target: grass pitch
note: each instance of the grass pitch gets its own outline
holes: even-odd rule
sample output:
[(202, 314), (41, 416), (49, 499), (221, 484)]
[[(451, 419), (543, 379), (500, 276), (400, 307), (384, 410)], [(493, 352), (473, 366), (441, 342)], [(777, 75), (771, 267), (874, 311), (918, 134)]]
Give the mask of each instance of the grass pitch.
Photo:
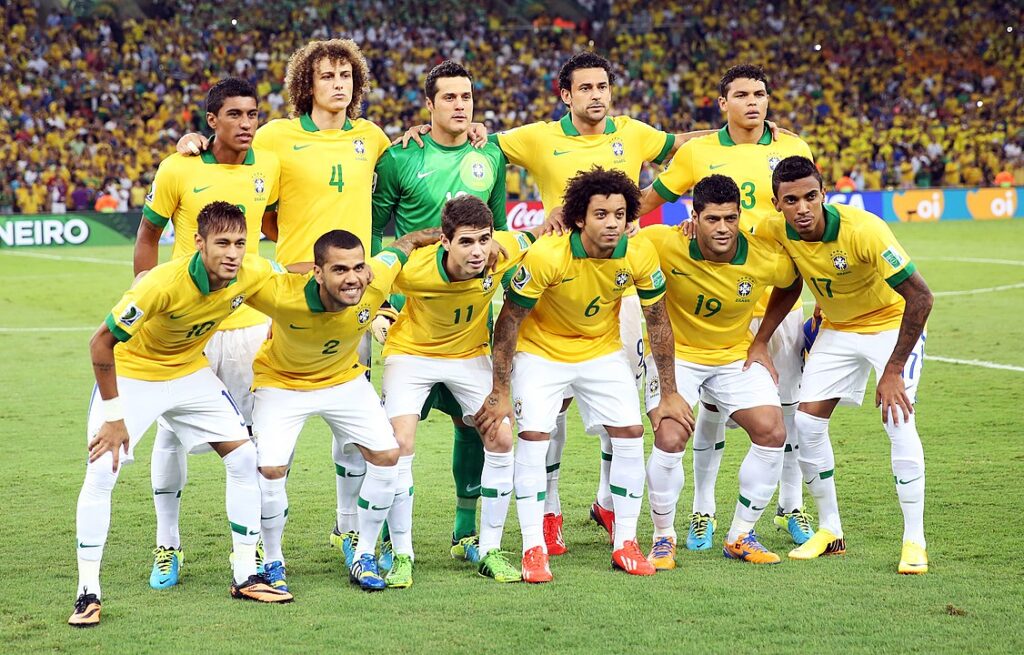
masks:
[[(12, 456), (0, 482), (4, 513), (0, 553), (5, 593), (0, 612), (0, 641), (5, 652), (405, 652), (959, 652), (1024, 650), (1024, 580), (1018, 548), (1024, 392), (1024, 221), (894, 225), (894, 229), (937, 295), (917, 410), (928, 468), (926, 525), (932, 571), (923, 578), (896, 575), (902, 523), (890, 472), (887, 439), (870, 400), (860, 409), (839, 408), (831, 426), (848, 549), (845, 557), (759, 568), (723, 559), (719, 551), (678, 554), (679, 569), (642, 580), (611, 571), (604, 534), (585, 518), (597, 481), (598, 449), (573, 412), (563, 465), (561, 492), (569, 554), (551, 560), (556, 581), (545, 586), (498, 585), (447, 557), (454, 503), (450, 470), (451, 428), (439, 414), (421, 425), (416, 462), (415, 585), (407, 590), (368, 595), (349, 585), (338, 553), (326, 545), (334, 514), (333, 468), (326, 426), (311, 420), (299, 442), (289, 486), (290, 510), (285, 546), (294, 604), (275, 608), (228, 598), (230, 538), (223, 509), (224, 467), (211, 455), (190, 458), (189, 483), (183, 495), (182, 536), (187, 558), (180, 586), (160, 593), (148, 587), (154, 524), (148, 469), (151, 435), (137, 449), (138, 463), (123, 470), (114, 495), (113, 520), (103, 566), (103, 624), (82, 632), (66, 626), (76, 585), (74, 513), (84, 471), (85, 417), (92, 380), (86, 341), (132, 278), (129, 247), (0, 250), (0, 344), (3, 350), (0, 438)], [(737, 468), (749, 442), (741, 431), (730, 431), (718, 487), (720, 542), (735, 502)], [(764, 518), (759, 525), (767, 546), (784, 554), (791, 544)], [(692, 491), (689, 453), (677, 526), (684, 535)], [(506, 533), (505, 548), (518, 552), (519, 530), (513, 517)], [(645, 505), (639, 537), (646, 548), (651, 528)], [(943, 361), (935, 357), (1008, 365), (1003, 369)]]

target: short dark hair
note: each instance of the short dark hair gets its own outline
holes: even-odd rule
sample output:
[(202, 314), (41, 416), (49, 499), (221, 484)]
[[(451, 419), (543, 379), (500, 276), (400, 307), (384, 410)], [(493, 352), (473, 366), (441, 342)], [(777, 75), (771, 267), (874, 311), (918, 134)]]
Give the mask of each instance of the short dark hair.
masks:
[(257, 107), (259, 101), (256, 89), (249, 81), (240, 78), (231, 77), (220, 80), (209, 89), (206, 100), (206, 111), (215, 115), (219, 112), (226, 100), (233, 97), (250, 97), (257, 101)]
[(469, 71), (460, 64), (452, 60), (446, 60), (431, 69), (427, 75), (424, 85), (425, 96), (433, 102), (437, 92), (437, 80), (443, 78), (463, 77), (468, 78), (472, 86), (473, 78)]
[(714, 174), (701, 179), (694, 187), (692, 205), (694, 210), (698, 215), (710, 204), (723, 204), (734, 203), (739, 207), (740, 199), (740, 191), (734, 180), (726, 176), (718, 174)]
[(357, 248), (362, 249), (363, 247), (361, 240), (353, 233), (345, 230), (337, 229), (325, 233), (318, 238), (314, 245), (314, 261), (315, 265), (322, 267), (326, 262), (329, 250), (333, 248), (348, 250)]
[(729, 86), (735, 79), (750, 79), (763, 82), (765, 84), (766, 92), (770, 95), (771, 92), (768, 79), (766, 74), (761, 66), (746, 64), (734, 66), (729, 69), (721, 79), (719, 85), (719, 92), (721, 97), (727, 97)]
[(773, 172), (772, 179), (772, 187), (773, 193), (777, 198), (780, 185), (784, 182), (791, 182), (808, 177), (812, 177), (816, 179), (821, 187), (824, 187), (823, 178), (811, 159), (801, 156), (790, 156), (779, 162)]
[(236, 205), (223, 201), (214, 201), (204, 206), (197, 215), (197, 230), (200, 236), (205, 239), (210, 234), (238, 232), (247, 233), (247, 227), (245, 215)]
[(475, 196), (469, 195), (463, 195), (454, 198), (446, 202), (442, 209), (441, 216), (441, 229), (444, 236), (451, 240), (459, 227), (466, 227), (476, 229), (493, 228), (493, 213), (486, 203)]
[(581, 69), (600, 68), (605, 70), (608, 76), (609, 84), (614, 83), (614, 75), (611, 69), (611, 65), (608, 60), (601, 56), (589, 51), (585, 51), (574, 54), (561, 67), (558, 78), (559, 84), (559, 89), (571, 90), (572, 86), (572, 76), (575, 71)]
[(594, 166), (588, 171), (580, 172), (568, 181), (563, 199), (563, 211), (566, 222), (575, 229), (579, 229), (586, 217), (591, 197), (597, 195), (607, 196), (617, 194), (623, 195), (626, 201), (627, 223), (637, 219), (640, 205), (640, 192), (636, 184), (622, 171), (615, 169), (607, 170), (599, 166)]

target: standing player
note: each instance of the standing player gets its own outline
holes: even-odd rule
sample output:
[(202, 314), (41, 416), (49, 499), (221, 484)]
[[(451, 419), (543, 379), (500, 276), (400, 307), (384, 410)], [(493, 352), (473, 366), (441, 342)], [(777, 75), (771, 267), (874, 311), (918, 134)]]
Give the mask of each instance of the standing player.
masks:
[[(750, 321), (759, 297), (774, 285), (799, 288), (800, 282), (790, 259), (773, 240), (741, 232), (740, 190), (732, 179), (712, 173), (693, 187), (693, 239), (685, 238), (682, 228), (654, 224), (641, 231), (654, 245), (666, 274), (666, 305), (675, 340), (675, 377), (680, 394), (693, 406), (703, 394), (705, 406), (711, 405), (747, 431), (752, 443), (739, 471), (739, 494), (732, 525), (722, 547), (725, 556), (759, 564), (776, 564), (780, 558), (760, 544), (753, 527), (770, 501), (781, 473), (785, 432), (778, 390), (768, 366), (743, 366), (751, 340)], [(676, 536), (674, 526), (675, 511), (684, 480), (681, 462), (687, 434), (670, 420), (655, 432), (655, 442), (647, 467), (648, 492), (654, 532), (650, 561), (658, 569), (675, 569)], [(648, 411), (658, 406), (660, 392), (657, 367), (649, 365), (646, 389)]]
[[(642, 191), (641, 214), (654, 210), (665, 202), (673, 202), (700, 180), (714, 173), (730, 176), (740, 188), (741, 223), (745, 231), (755, 231), (760, 224), (777, 213), (772, 204), (771, 175), (778, 162), (790, 155), (812, 156), (807, 144), (794, 135), (782, 131), (774, 141), (766, 119), (770, 93), (767, 77), (759, 66), (741, 65), (729, 69), (719, 83), (719, 107), (727, 115), (727, 124), (716, 132), (688, 141), (681, 147), (669, 166), (653, 183)], [(803, 544), (813, 534), (810, 521), (803, 508), (796, 429), (794, 423), (802, 363), (801, 355), (803, 315), (802, 303), (798, 299), (771, 342), (771, 354), (779, 374), (780, 394), (787, 434), (786, 453), (775, 521), (780, 528), (787, 530), (796, 544)], [(724, 449), (726, 416), (705, 407), (698, 415), (693, 441), (694, 500), (686, 546), (692, 550), (711, 549), (715, 523), (715, 485)], [(768, 293), (757, 304), (751, 329), (756, 331), (767, 304)]]
[[(837, 404), (861, 404), (871, 368), (877, 373), (876, 403), (891, 444), (891, 466), (904, 519), (903, 545), (898, 571), (905, 574), (924, 574), (929, 569), (923, 523), (925, 479), (924, 457), (913, 408), (923, 365), (924, 329), (934, 298), (917, 269), (884, 222), (875, 215), (850, 206), (824, 204), (825, 191), (821, 176), (809, 158), (791, 157), (782, 160), (773, 173), (774, 204), (784, 216), (766, 222), (764, 233), (779, 242), (789, 254), (823, 312), (824, 320), (804, 367), (796, 425), (800, 441), (800, 467), (820, 515), (820, 527), (809, 540), (789, 553), (791, 559), (812, 559), (824, 554), (841, 554), (846, 551), (836, 495), (833, 452), (828, 433), (829, 420)], [(801, 290), (775, 291), (750, 351), (750, 361), (765, 361), (768, 341)]]
[(208, 445), (222, 457), (227, 472), (226, 503), (234, 550), (231, 596), (267, 602), (288, 602), (292, 596), (269, 586), (256, 569), (256, 544), (259, 537), (260, 506), (255, 447), (249, 439), (241, 415), (221, 381), (214, 375), (202, 353), (215, 328), (273, 276), (272, 263), (246, 253), (247, 227), (243, 212), (226, 202), (214, 202), (202, 209), (197, 219), (196, 252), (191, 258), (181, 257), (154, 268), (120, 299), (90, 342), (96, 384), (88, 416), (89, 462), (77, 509), (79, 587), (70, 625), (84, 627), (100, 623), (100, 564), (109, 528), (112, 496), (122, 450), (125, 462), (133, 460), (133, 449), (150, 425), (161, 415), (180, 441), (190, 450)]
[[(421, 410), (433, 387), (443, 383), (458, 403), (458, 420), (470, 418), (481, 408), (491, 376), (489, 318), (492, 299), (502, 281), (519, 263), (534, 237), (529, 233), (494, 232), (492, 211), (478, 198), (468, 194), (451, 199), (442, 209), (440, 244), (415, 252), (395, 282), (395, 289), (405, 294), (405, 306), (390, 332), (384, 347), (385, 365), (382, 389), (386, 410), (400, 445), (398, 493), (388, 519), (395, 553), (394, 567), (387, 577), (388, 586), (407, 587), (412, 584), (413, 547), (412, 540), (413, 476), (414, 441)], [(512, 426), (502, 424), (494, 437), (483, 444), (484, 460), (480, 480), (482, 500), (480, 536), (470, 546), (479, 553), (479, 572), (500, 582), (520, 581), (520, 574), (499, 550), (513, 482)], [(488, 254), (495, 240), (510, 254), (492, 270), (486, 270)]]
[[(250, 148), (258, 122), (257, 90), (246, 80), (229, 78), (212, 85), (206, 98), (207, 120), (215, 135), (199, 158), (172, 155), (161, 163), (145, 203), (135, 246), (134, 266), (136, 275), (157, 266), (159, 238), (168, 221), (174, 224), (175, 236), (172, 259), (194, 254), (198, 211), (214, 199), (236, 205), (245, 214), (247, 227), (246, 251), (258, 255), (261, 222), (266, 211), (275, 211), (278, 191), (279, 163), (275, 154)], [(155, 559), (149, 584), (158, 590), (177, 584), (183, 560), (178, 525), (181, 495), (187, 476), (186, 451), (165, 420), (159, 419), (152, 456), (151, 475), (157, 521)], [(219, 325), (204, 349), (212, 370), (223, 382), (249, 427), (252, 422), (252, 359), (267, 335), (267, 318), (243, 305)]]
[[(471, 195), (487, 203), (496, 229), (506, 230), (505, 159), (498, 147), (490, 142), (479, 150), (471, 145), (468, 134), (473, 116), (472, 75), (455, 61), (444, 61), (427, 74), (424, 86), (426, 105), (431, 115), (431, 133), (422, 136), (423, 148), (390, 148), (377, 165), (377, 179), (373, 199), (372, 253), (381, 250), (384, 228), (394, 217), (397, 236), (416, 230), (439, 227), (444, 204), (456, 196)], [(481, 492), (481, 476), (484, 465), (484, 450), (479, 433), (463, 422), (463, 410), (447, 388), (439, 385), (435, 390), (437, 401), (424, 406), (423, 419), (433, 404), (450, 415), (454, 424), (452, 467), (457, 499), (451, 555), (477, 563), (480, 555), (476, 530), (476, 511)], [(388, 311), (375, 318), (375, 334), (381, 342), (395, 316), (394, 311)], [(394, 310), (402, 310), (402, 296), (394, 296), (391, 303)], [(485, 320), (490, 316), (490, 306), (484, 308)], [(391, 546), (386, 542), (381, 552), (386, 554)]]
[[(475, 419), (482, 433), (490, 437), (514, 410), (519, 430), (515, 471), (517, 509), (523, 536), (523, 580), (542, 583), (552, 579), (543, 532), (546, 451), (565, 390), (570, 390), (578, 400), (586, 429), (607, 431), (613, 448), (610, 478), (615, 516), (612, 565), (635, 575), (652, 575), (655, 571), (634, 540), (644, 487), (643, 431), (639, 402), (618, 334), (619, 308), (624, 290), (634, 284), (646, 315), (654, 359), (666, 374), (662, 380), (662, 402), (650, 417), (656, 430), (664, 419), (678, 421), (682, 430), (693, 426), (690, 410), (675, 390), (672, 329), (662, 300), (665, 282), (653, 247), (644, 237), (625, 238), (626, 225), (638, 218), (639, 190), (624, 172), (597, 167), (570, 180), (564, 198), (564, 216), (575, 228), (568, 234), (543, 238), (531, 247), (515, 275), (494, 331), (493, 389)], [(509, 400), (510, 381), (514, 402)]]
[(314, 245), (314, 266), (311, 274), (278, 276), (246, 302), (273, 318), (272, 335), (262, 346), (254, 363), (254, 437), (257, 443), (262, 499), (266, 578), (274, 588), (288, 591), (281, 540), (288, 513), (285, 485), (297, 438), (309, 416), (323, 416), (341, 448), (351, 445), (359, 450), (366, 462), (366, 474), (358, 493), (358, 544), (350, 570), (350, 579), (366, 591), (384, 589), (385, 583), (378, 572), (375, 552), (377, 538), (396, 493), (398, 447), (390, 423), (357, 355), (358, 344), (369, 329), (372, 316), (391, 291), (392, 282), (414, 246), (435, 242), (438, 234), (419, 232), (405, 237), (367, 263), (361, 240), (351, 232), (336, 229), (321, 236)]

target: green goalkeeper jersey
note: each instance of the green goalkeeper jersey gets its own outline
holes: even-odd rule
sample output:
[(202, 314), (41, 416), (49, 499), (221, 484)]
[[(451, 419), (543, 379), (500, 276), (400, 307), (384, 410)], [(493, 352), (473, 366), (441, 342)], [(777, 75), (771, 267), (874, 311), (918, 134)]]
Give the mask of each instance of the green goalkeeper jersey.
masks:
[(495, 230), (507, 230), (506, 209), (505, 157), (495, 144), (489, 142), (484, 148), (476, 149), (468, 142), (460, 146), (449, 147), (440, 145), (428, 134), (423, 136), (424, 147), (420, 148), (413, 144), (404, 149), (399, 146), (389, 148), (376, 166), (376, 179), (372, 204), (372, 222), (371, 255), (381, 251), (384, 228), (394, 216), (397, 237), (418, 230), (440, 226), (442, 206), (450, 199), (462, 194), (472, 194), (487, 203), (494, 215)]

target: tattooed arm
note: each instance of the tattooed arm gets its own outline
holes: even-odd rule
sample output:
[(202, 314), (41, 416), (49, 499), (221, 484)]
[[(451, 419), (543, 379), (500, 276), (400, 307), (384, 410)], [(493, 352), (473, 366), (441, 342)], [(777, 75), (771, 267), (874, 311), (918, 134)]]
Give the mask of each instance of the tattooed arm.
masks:
[(388, 247), (402, 251), (408, 257), (415, 249), (434, 244), (441, 238), (441, 228), (429, 228), (409, 233), (393, 241)]
[(897, 342), (881, 376), (878, 381), (876, 391), (876, 406), (881, 406), (882, 420), (891, 415), (893, 422), (898, 425), (900, 421), (900, 413), (897, 409), (902, 410), (903, 420), (909, 421), (914, 409), (906, 393), (902, 375), (908, 358), (920, 339), (933, 304), (933, 296), (924, 279), (919, 273), (915, 272), (907, 279), (895, 287), (895, 291), (905, 298), (906, 304), (898, 333)]
[(475, 416), (476, 426), (480, 432), (489, 438), (496, 433), (504, 418), (513, 419), (510, 398), (510, 382), (512, 362), (517, 342), (518, 334), (521, 324), (531, 310), (506, 300), (495, 323), (492, 352), (492, 361), (493, 373), (492, 390)]
[(681, 424), (687, 435), (693, 434), (694, 422), (691, 408), (677, 392), (674, 367), (675, 363), (675, 351), (674, 336), (663, 297), (655, 303), (643, 308), (646, 320), (651, 351), (656, 365), (661, 390), (659, 405), (648, 413), (654, 430), (658, 429), (663, 418), (671, 418)]
[(118, 393), (114, 353), (114, 347), (118, 341), (104, 322), (89, 342), (94, 374), (104, 411), (107, 419), (101, 426), (98, 433), (89, 443), (89, 461), (94, 462), (108, 451), (112, 453), (112, 469), (116, 472), (119, 462), (119, 453), (123, 450), (127, 455), (129, 444), (129, 437), (123, 417), (118, 416)]

